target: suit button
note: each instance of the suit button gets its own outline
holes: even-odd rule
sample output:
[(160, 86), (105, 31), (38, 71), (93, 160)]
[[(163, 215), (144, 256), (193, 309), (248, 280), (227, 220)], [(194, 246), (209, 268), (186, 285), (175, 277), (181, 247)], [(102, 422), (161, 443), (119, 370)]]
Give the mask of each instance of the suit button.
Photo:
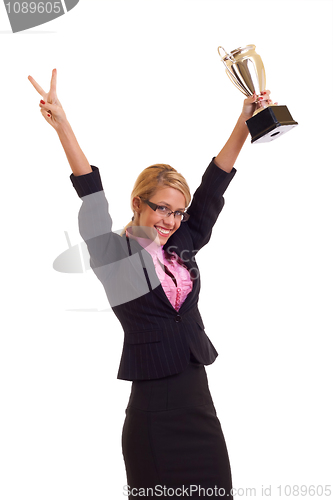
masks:
[(175, 321), (178, 322), (180, 322), (182, 319), (180, 315), (178, 313), (175, 317)]

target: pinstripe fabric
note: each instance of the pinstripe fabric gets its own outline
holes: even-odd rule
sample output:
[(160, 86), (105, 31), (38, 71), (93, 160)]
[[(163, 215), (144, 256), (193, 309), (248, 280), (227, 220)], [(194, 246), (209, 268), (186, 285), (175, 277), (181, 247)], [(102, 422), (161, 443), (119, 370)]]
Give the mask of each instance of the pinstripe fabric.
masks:
[(191, 351), (199, 362), (208, 365), (214, 362), (218, 354), (205, 332), (203, 323), (198, 307), (198, 299), (200, 288), (200, 275), (194, 255), (210, 240), (213, 227), (224, 205), (224, 193), (236, 172), (234, 168), (228, 173), (219, 168), (214, 162), (214, 157), (203, 174), (201, 183), (194, 194), (188, 211), (191, 216), (169, 239), (163, 248), (174, 252), (181, 257), (189, 271), (193, 282), (193, 288), (180, 308), (178, 312), (173, 308), (164, 291), (156, 273), (152, 257), (136, 240), (127, 238), (112, 231), (112, 223), (98, 168), (93, 165), (91, 173), (80, 176), (70, 175), (70, 179), (82, 202), (79, 212), (79, 231), (88, 248), (91, 267), (105, 289), (111, 307), (122, 325), (124, 332), (124, 344), (117, 378), (127, 380), (140, 380), (155, 379), (179, 373), (185, 369), (189, 362)]

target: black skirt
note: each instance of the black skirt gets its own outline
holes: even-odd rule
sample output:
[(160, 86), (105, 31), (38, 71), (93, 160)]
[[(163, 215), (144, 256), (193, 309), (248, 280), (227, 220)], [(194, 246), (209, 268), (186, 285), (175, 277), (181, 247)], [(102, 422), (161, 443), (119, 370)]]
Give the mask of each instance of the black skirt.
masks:
[(156, 380), (133, 381), (122, 434), (122, 447), (127, 476), (127, 494), (131, 492), (130, 499), (141, 497), (148, 498), (226, 498), (232, 500), (232, 480), (228, 452), (219, 420), (217, 416), (208, 385), (207, 377), (204, 365), (197, 363), (193, 358), (187, 368), (179, 374)]

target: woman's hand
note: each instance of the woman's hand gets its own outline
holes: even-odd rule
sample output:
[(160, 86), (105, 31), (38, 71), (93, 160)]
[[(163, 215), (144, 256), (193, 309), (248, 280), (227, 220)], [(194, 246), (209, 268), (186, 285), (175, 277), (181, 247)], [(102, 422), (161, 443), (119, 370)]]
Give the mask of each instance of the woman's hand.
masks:
[[(245, 120), (247, 120), (252, 117), (255, 110), (260, 108), (264, 108), (268, 106), (273, 104), (270, 98), (270, 90), (266, 90), (261, 92), (258, 98), (258, 102), (256, 103), (257, 99), (257, 95), (255, 93), (251, 96), (245, 99), (243, 106), (242, 115)], [(278, 103), (273, 103), (276, 105)]]
[(41, 113), (49, 124), (57, 131), (61, 128), (61, 127), (67, 120), (65, 113), (58, 98), (56, 94), (56, 88), (57, 70), (53, 68), (50, 89), (47, 94), (34, 79), (30, 75), (28, 78), (37, 91), (42, 97), (42, 102), (38, 103), (41, 109)]

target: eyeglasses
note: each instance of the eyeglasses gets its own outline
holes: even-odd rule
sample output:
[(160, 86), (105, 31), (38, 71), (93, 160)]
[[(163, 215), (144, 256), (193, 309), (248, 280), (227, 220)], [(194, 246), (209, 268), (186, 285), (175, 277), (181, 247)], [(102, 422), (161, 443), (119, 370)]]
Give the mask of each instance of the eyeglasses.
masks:
[(190, 216), (191, 215), (186, 212), (179, 211), (172, 211), (167, 207), (162, 205), (158, 205), (154, 203), (153, 203), (148, 200), (141, 198), (143, 202), (147, 204), (150, 208), (160, 215), (166, 217), (168, 217), (172, 215), (170, 214), (174, 214), (174, 219), (182, 221), (180, 222), (184, 222), (188, 220)]

